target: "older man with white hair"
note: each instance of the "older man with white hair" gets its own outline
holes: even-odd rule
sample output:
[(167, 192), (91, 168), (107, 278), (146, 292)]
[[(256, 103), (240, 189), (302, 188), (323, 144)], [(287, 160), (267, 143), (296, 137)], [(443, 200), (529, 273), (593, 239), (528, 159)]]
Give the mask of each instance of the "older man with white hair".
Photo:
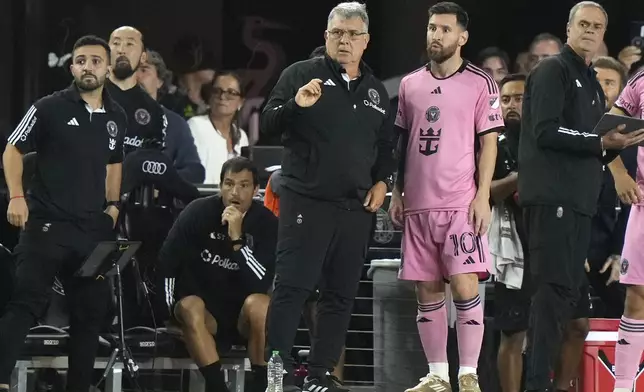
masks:
[(291, 352), (303, 305), (317, 285), (320, 290), (317, 311), (317, 324), (312, 343), (308, 377), (304, 385), (304, 390), (330, 392), (345, 391), (338, 379), (328, 374), (337, 362), (344, 344), (355, 296), (362, 273), (375, 211), (382, 205), (387, 191), (394, 185), (392, 180), (396, 165), (393, 157), (394, 141), (387, 90), (361, 59), (369, 41), (369, 21), (365, 5), (356, 2), (340, 3), (330, 12), (325, 37), (326, 54), (296, 63), (285, 69), (269, 98), (261, 117), (261, 131), (281, 135), (286, 150), (283, 157), (275, 288), (271, 300), (267, 324), (267, 358), (276, 349), (285, 363), (284, 391), (298, 391), (293, 382)]

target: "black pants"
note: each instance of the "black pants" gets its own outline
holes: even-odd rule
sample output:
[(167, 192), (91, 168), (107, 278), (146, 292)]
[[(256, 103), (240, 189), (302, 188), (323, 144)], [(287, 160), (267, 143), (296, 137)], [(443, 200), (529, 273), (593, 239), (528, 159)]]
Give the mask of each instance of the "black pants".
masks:
[(563, 329), (572, 318), (579, 302), (582, 289), (587, 283), (585, 279), (584, 263), (589, 247), (591, 218), (562, 207), (554, 206), (532, 206), (524, 209), (524, 215), (527, 228), (529, 249), (531, 260), (531, 269), (535, 291), (532, 300), (528, 332), (528, 350), (526, 368), (526, 390), (546, 390), (550, 385), (550, 374), (561, 347)]
[(19, 356), (29, 330), (46, 310), (51, 296), (54, 279), (57, 275), (63, 284), (70, 314), (69, 366), (67, 391), (76, 392), (87, 392), (91, 383), (96, 353), (98, 349), (98, 336), (105, 319), (109, 303), (109, 281), (72, 277), (100, 240), (113, 240), (112, 220), (108, 215), (100, 213), (93, 219), (81, 225), (65, 222), (48, 221), (31, 216), (15, 250), (16, 270), (13, 295), (0, 322), (0, 384), (9, 384), (12, 371)]
[(353, 304), (364, 265), (374, 215), (364, 211), (351, 211), (343, 210), (334, 205), (304, 197), (283, 188), (280, 198), (280, 214), (277, 252), (275, 288), (272, 295), (267, 318), (267, 361), (273, 350), (278, 350), (287, 370), (291, 372), (293, 363), (291, 352), (304, 304), (319, 283), (320, 293), (317, 309), (317, 331), (312, 342), (309, 366), (312, 375), (322, 375), (336, 365), (342, 350), (351, 315)]

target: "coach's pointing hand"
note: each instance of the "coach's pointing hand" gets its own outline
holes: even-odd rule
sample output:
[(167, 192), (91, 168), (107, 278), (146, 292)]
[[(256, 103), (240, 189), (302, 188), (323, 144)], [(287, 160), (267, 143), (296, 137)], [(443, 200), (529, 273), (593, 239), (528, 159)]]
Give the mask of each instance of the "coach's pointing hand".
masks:
[(311, 81), (299, 89), (295, 97), (295, 101), (297, 105), (304, 108), (309, 107), (313, 105), (317, 102), (320, 97), (322, 93), (322, 83), (323, 83), (321, 79), (312, 79)]

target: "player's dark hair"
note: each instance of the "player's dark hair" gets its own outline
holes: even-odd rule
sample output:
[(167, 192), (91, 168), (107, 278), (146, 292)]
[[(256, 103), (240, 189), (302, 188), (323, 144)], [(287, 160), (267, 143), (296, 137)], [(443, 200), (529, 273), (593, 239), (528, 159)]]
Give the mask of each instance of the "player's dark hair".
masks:
[(312, 59), (318, 57), (324, 56), (326, 52), (326, 48), (323, 44), (322, 46), (319, 46), (314, 49), (309, 56), (309, 59)]
[(75, 43), (72, 50), (72, 55), (79, 47), (92, 46), (101, 46), (105, 49), (107, 58), (107, 63), (109, 64), (111, 60), (111, 50), (108, 43), (103, 39), (94, 35), (87, 35), (78, 39)]
[(517, 74), (510, 74), (503, 78), (499, 83), (499, 89), (502, 89), (505, 84), (511, 82), (520, 81), (524, 82), (527, 80), (527, 76), (523, 74)]
[[(233, 71), (224, 70), (215, 74), (212, 83), (203, 85), (201, 89), (201, 96), (204, 101), (209, 104), (213, 94), (215, 84), (219, 78), (226, 76), (233, 77), (237, 82), (239, 86), (240, 98), (245, 98), (246, 94), (246, 87), (240, 75)], [(239, 125), (239, 118), (240, 110), (238, 110), (233, 117), (231, 133), (231, 142), (234, 147), (241, 139), (241, 129)]]
[(430, 7), (428, 13), (430, 18), (434, 15), (442, 15), (447, 14), (456, 15), (457, 23), (465, 30), (467, 30), (469, 22), (469, 17), (466, 11), (459, 5), (453, 2), (440, 2)]
[(624, 88), (625, 85), (628, 80), (628, 73), (626, 67), (618, 60), (614, 58), (607, 56), (603, 56), (598, 58), (593, 61), (593, 68), (609, 69), (613, 70), (619, 74), (620, 78), (620, 89)]
[(497, 47), (488, 47), (481, 50), (478, 54), (476, 63), (480, 68), (486, 60), (490, 58), (497, 57), (504, 63), (506, 69), (510, 70), (510, 60), (509, 56), (506, 52), (501, 49)]
[(252, 173), (253, 181), (253, 186), (259, 186), (259, 179), (258, 170), (252, 161), (247, 158), (239, 156), (241, 157), (235, 157), (228, 160), (224, 163), (221, 170), (220, 179), (220, 184), (223, 184), (226, 173), (238, 173), (242, 171), (247, 170)]

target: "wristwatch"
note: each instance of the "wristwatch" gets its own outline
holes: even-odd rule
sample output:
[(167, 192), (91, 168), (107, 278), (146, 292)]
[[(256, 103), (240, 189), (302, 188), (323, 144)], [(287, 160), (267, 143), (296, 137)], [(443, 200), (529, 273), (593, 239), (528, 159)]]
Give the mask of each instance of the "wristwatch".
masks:
[(121, 202), (119, 201), (108, 201), (106, 206), (108, 207), (112, 206), (116, 207), (120, 212), (121, 208)]
[(381, 181), (385, 183), (387, 188), (387, 192), (391, 192), (393, 190), (394, 184), (394, 178), (393, 174), (390, 174), (390, 175), (381, 180)]
[(231, 244), (233, 247), (237, 245), (241, 245), (242, 246), (246, 245), (246, 239), (245, 235), (242, 235), (241, 237), (235, 240), (232, 240), (231, 238)]

